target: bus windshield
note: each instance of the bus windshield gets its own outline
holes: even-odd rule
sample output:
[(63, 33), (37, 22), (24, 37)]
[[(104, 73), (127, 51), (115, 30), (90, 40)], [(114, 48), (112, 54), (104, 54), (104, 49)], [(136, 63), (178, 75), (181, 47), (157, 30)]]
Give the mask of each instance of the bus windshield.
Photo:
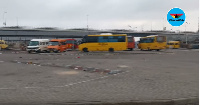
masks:
[(74, 44), (76, 42), (73, 40), (67, 40), (66, 43), (69, 44)]
[(125, 42), (126, 41), (126, 37), (124, 36), (85, 36), (82, 41), (82, 43), (96, 43), (94, 42), (98, 43), (113, 42)]
[(30, 41), (29, 46), (35, 46), (39, 45), (39, 42), (37, 41)]
[(50, 43), (49, 41), (49, 45), (54, 46), (59, 45), (59, 42), (55, 41), (51, 41)]
[(141, 38), (139, 42), (140, 43), (153, 43), (154, 41), (154, 37), (150, 37), (148, 38)]

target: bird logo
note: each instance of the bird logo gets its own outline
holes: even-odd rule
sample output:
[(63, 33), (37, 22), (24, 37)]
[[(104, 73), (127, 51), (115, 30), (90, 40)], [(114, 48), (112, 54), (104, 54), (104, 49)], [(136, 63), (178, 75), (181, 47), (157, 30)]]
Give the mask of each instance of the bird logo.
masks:
[(169, 14), (175, 19), (176, 19), (180, 18), (183, 14)]

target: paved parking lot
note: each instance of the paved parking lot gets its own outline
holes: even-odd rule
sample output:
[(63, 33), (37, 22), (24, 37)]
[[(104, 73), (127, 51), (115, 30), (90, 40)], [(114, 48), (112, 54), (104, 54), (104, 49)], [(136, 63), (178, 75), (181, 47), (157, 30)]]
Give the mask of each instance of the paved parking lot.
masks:
[(30, 54), (20, 51), (0, 51), (0, 104), (5, 105), (10, 105), (14, 104), (23, 105), (56, 105), (99, 104), (110, 104), (139, 105), (143, 105), (147, 104), (158, 105), (162, 104), (165, 105), (198, 105), (199, 79), (199, 50), (175, 49), (169, 49), (169, 50), (157, 52), (158, 51), (123, 51), (111, 53), (105, 52), (96, 52), (82, 53), (78, 51), (71, 51), (64, 53), (52, 53)]

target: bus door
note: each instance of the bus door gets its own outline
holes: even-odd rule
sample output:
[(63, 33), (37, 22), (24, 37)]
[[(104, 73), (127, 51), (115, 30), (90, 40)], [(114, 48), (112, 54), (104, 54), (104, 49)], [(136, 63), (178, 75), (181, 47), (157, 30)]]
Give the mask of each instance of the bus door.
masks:
[(62, 52), (66, 50), (67, 49), (65, 41), (61, 41), (59, 44), (60, 48), (61, 53)]

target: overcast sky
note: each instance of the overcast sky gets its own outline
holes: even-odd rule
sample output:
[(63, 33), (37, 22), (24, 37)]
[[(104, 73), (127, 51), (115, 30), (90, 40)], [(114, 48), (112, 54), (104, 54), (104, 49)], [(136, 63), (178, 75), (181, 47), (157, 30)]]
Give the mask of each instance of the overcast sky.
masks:
[[(17, 26), (17, 22), (19, 26), (26, 26), (34, 28), (37, 27), (56, 27), (68, 29), (71, 28), (87, 28), (87, 16), (88, 18), (88, 22), (89, 28), (98, 29), (133, 29), (138, 31), (145, 30), (162, 30), (164, 25), (168, 30), (172, 30), (174, 31), (178, 30), (185, 31), (185, 29), (188, 31), (198, 31), (199, 4), (199, 0), (0, 0), (0, 27), (2, 27), (5, 20), (6, 20), (7, 26)], [(186, 16), (186, 22), (189, 24), (184, 24), (179, 27), (171, 27), (167, 21), (167, 15), (168, 11), (175, 7), (179, 7), (185, 12)]]

